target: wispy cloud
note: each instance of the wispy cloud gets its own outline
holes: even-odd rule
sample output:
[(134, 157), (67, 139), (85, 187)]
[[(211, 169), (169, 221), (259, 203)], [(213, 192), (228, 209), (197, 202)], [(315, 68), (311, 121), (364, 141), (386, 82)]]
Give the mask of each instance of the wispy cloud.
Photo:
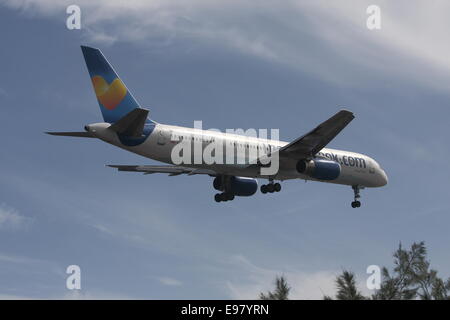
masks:
[(22, 257), (10, 255), (1, 254), (0, 252), (0, 261), (10, 263), (29, 264), (34, 264), (40, 261), (33, 259), (25, 257)]
[(176, 279), (169, 277), (161, 277), (157, 278), (159, 281), (161, 283), (167, 286), (181, 286), (182, 284), (182, 282)]
[[(450, 81), (450, 63), (448, 59), (450, 44), (438, 39), (445, 39), (450, 23), (444, 13), (450, 11), (450, 3), (442, 0), (434, 2), (432, 6), (425, 2), (416, 2), (412, 7), (408, 1), (378, 1), (382, 14), (382, 30), (370, 32), (366, 27), (366, 8), (372, 3), (368, 1), (307, 1), (289, 0), (279, 3), (260, 0), (256, 6), (254, 1), (221, 0), (212, 2), (203, 0), (178, 1), (174, 0), (147, 1), (143, 0), (123, 1), (97, 1), (79, 0), (78, 4), (82, 11), (82, 24), (88, 41), (108, 46), (118, 41), (154, 46), (169, 45), (176, 39), (189, 39), (194, 47), (200, 41), (228, 47), (244, 53), (308, 72), (339, 85), (368, 86), (372, 81), (377, 80), (386, 84), (385, 80), (413, 82), (441, 89), (448, 89)], [(66, 0), (56, 2), (48, 0), (8, 0), (4, 3), (11, 8), (22, 11), (60, 19), (65, 8), (73, 2)]]
[[(229, 294), (232, 299), (256, 299), (261, 292), (266, 292), (274, 289), (274, 281), (277, 276), (284, 275), (291, 289), (290, 294), (290, 299), (323, 299), (323, 295), (328, 295), (333, 296), (335, 292), (335, 280), (340, 271), (330, 270), (321, 270), (310, 272), (288, 268), (277, 269), (265, 268), (253, 264), (249, 259), (242, 255), (236, 255), (230, 258), (230, 263), (239, 269), (243, 276), (243, 280), (237, 281), (227, 281), (226, 285)], [(361, 282), (358, 287), (364, 289)], [(367, 289), (362, 291), (367, 293)]]
[(12, 295), (8, 294), (4, 294), (0, 293), (0, 300), (30, 300), (35, 298), (33, 298), (28, 296)]
[(61, 277), (65, 277), (65, 273), (64, 271), (57, 262), (48, 260), (31, 257), (26, 256), (22, 256), (11, 254), (0, 253), (0, 261), (4, 263), (16, 264), (31, 268), (46, 270), (45, 272), (48, 274), (49, 270), (53, 273), (58, 275)]
[[(3, 267), (7, 264), (14, 266), (14, 270), (21, 270), (29, 275), (34, 273), (45, 278), (51, 274), (54, 281), (59, 284), (54, 287), (54, 291), (60, 293), (49, 293), (43, 295), (37, 291), (30, 290), (28, 286), (28, 292), (21, 292), (14, 286), (9, 286), (3, 285), (0, 294), (0, 300), (15, 300), (38, 299), (90, 300), (91, 299), (109, 300), (124, 299), (133, 299), (133, 297), (121, 293), (113, 292), (91, 287), (89, 289), (73, 290), (64, 289), (65, 280), (68, 275), (65, 273), (65, 269), (58, 262), (31, 257), (0, 253), (0, 263)], [(48, 288), (54, 285), (47, 283), (44, 284), (38, 279), (28, 278), (36, 287), (41, 286)]]
[(137, 299), (130, 296), (123, 294), (114, 292), (110, 292), (101, 290), (86, 290), (68, 290), (67, 293), (61, 296), (50, 297), (46, 299), (78, 300), (122, 300)]
[(31, 222), (31, 219), (22, 215), (15, 209), (4, 204), (0, 204), (0, 229), (9, 229), (16, 230), (26, 226)]
[(64, 294), (60, 295), (56, 295), (44, 296), (36, 297), (28, 295), (17, 295), (4, 293), (0, 293), (0, 300), (30, 300), (34, 299), (57, 300), (123, 300), (136, 299), (132, 297), (119, 293), (94, 290), (95, 291), (77, 290), (69, 290)]
[[(97, 197), (91, 197), (92, 193), (87, 185), (83, 190), (76, 191), (77, 195), (85, 200), (81, 203), (73, 200), (74, 191), (71, 186), (58, 186), (29, 176), (9, 175), (5, 172), (4, 176), (8, 178), (10, 185), (24, 193), (29, 199), (45, 205), (48, 210), (65, 211), (65, 218), (80, 222), (106, 237), (118, 239), (145, 250), (162, 252), (169, 255), (186, 256), (184, 255), (204, 257), (207, 252), (208, 259), (218, 254), (214, 245), (204, 241), (202, 235), (196, 234), (192, 228), (196, 226), (186, 226), (176, 220), (173, 212), (177, 210), (178, 203), (171, 207), (166, 204), (150, 203), (142, 199), (128, 198), (106, 202), (98, 199), (105, 199), (110, 196), (107, 190), (96, 190)], [(43, 195), (52, 193), (59, 200), (49, 204)], [(133, 212), (131, 216), (122, 212)], [(104, 215), (97, 212), (105, 212), (108, 213)]]

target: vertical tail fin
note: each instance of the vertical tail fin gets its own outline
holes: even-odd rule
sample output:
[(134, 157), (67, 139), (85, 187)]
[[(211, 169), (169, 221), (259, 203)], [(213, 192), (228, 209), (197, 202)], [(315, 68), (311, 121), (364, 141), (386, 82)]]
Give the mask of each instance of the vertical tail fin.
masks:
[(94, 89), (103, 117), (105, 122), (114, 123), (136, 108), (140, 108), (140, 106), (131, 93), (122, 81), (99, 49), (89, 47), (85, 46), (81, 46), (82, 51), (87, 67)]

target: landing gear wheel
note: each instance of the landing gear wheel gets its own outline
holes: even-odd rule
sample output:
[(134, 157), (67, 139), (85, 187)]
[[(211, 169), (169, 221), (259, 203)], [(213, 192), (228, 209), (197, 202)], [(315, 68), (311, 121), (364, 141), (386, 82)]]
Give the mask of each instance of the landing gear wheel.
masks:
[(352, 208), (357, 208), (361, 206), (361, 202), (359, 201), (353, 201), (351, 204)]
[(275, 183), (274, 186), (274, 191), (276, 192), (280, 192), (281, 190), (281, 184), (279, 183)]
[(214, 200), (217, 202), (221, 202), (234, 200), (235, 196), (234, 194), (230, 193), (217, 193), (216, 195), (215, 193)]
[(234, 194), (230, 193), (226, 193), (224, 194), (227, 201), (229, 201), (234, 200), (234, 196), (235, 198)]
[(262, 185), (260, 189), (263, 194), (266, 194), (268, 192), (267, 185)]
[(260, 189), (263, 194), (277, 192), (281, 191), (281, 184), (279, 183), (274, 183), (271, 181), (270, 183), (265, 185), (261, 185)]
[(227, 194), (225, 193), (221, 193), (223, 194), (220, 194), (221, 201), (227, 201), (228, 199), (227, 198)]

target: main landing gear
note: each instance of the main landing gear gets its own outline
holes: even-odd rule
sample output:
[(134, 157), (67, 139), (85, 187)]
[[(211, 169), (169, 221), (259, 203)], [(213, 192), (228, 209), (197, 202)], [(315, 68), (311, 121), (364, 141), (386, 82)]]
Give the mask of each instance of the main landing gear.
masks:
[(219, 193), (215, 194), (214, 198), (216, 202), (230, 201), (234, 199), (235, 195), (231, 193), (230, 193), (222, 192), (224, 193)]
[(281, 191), (281, 187), (280, 183), (273, 183), (273, 181), (270, 181), (269, 184), (265, 185), (261, 185), (260, 189), (263, 194), (277, 192)]
[(352, 188), (354, 192), (354, 200), (351, 204), (352, 208), (359, 208), (361, 206), (361, 202), (358, 200), (360, 197), (360, 187), (356, 185), (355, 184)]

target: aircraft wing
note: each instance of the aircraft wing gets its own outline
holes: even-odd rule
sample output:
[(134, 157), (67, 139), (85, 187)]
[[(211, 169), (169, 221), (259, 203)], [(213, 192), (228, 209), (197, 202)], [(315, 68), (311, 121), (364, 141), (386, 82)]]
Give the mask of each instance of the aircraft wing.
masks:
[(341, 110), (333, 116), (319, 125), (311, 131), (288, 144), (278, 150), (280, 157), (285, 157), (297, 159), (303, 159), (313, 157), (341, 132), (354, 118), (354, 116), (352, 112), (345, 110)]
[(145, 174), (162, 173), (166, 173), (170, 175), (168, 176), (173, 176), (183, 174), (191, 175), (204, 174), (215, 176), (216, 172), (212, 170), (204, 169), (198, 169), (180, 166), (172, 165), (156, 166), (158, 165), (106, 165), (109, 167), (116, 168), (120, 171), (137, 172), (141, 172)]

